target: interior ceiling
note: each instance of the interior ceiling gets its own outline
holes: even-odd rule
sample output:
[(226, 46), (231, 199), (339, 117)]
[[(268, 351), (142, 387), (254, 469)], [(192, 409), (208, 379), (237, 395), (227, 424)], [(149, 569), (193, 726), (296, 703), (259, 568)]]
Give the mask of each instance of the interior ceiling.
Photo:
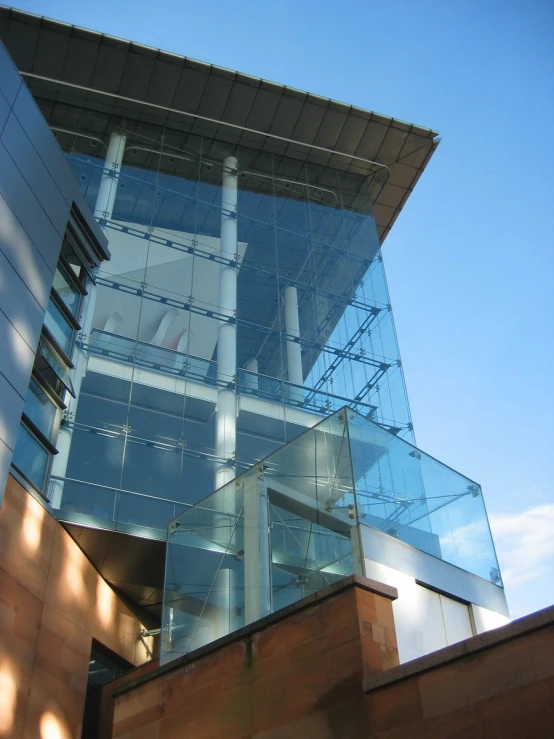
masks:
[[(131, 118), (145, 125), (166, 125), (170, 128), (186, 131), (189, 136), (217, 138), (216, 148), (226, 141), (233, 146), (243, 146), (303, 161), (308, 161), (371, 177), (378, 181), (378, 187), (371, 187), (379, 237), (384, 240), (437, 145), (437, 132), (261, 79), (9, 8), (0, 8), (0, 36), (35, 95), (87, 105), (112, 115)], [(370, 162), (378, 162), (388, 167), (389, 174), (383, 169)]]

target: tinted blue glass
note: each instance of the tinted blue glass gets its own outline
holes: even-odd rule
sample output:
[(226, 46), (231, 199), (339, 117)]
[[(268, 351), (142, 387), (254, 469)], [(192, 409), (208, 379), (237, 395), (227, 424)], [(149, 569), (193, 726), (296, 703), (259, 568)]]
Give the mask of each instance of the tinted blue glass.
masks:
[(19, 428), (13, 458), (13, 464), (24, 474), (26, 478), (42, 491), (49, 462), (49, 454), (36, 439), (26, 427), (22, 424)]
[(44, 320), (44, 324), (62, 349), (68, 354), (70, 353), (74, 332), (74, 330), (65, 317), (52, 298), (50, 298)]

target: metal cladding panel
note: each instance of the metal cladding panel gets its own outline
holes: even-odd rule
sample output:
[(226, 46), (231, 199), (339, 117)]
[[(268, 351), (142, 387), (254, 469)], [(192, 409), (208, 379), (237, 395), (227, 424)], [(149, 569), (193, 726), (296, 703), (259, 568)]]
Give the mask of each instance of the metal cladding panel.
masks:
[(26, 21), (22, 23), (11, 19), (8, 20), (6, 32), (7, 34), (4, 41), (9, 52), (20, 71), (33, 71), (33, 65), (35, 58), (35, 52), (40, 30), (38, 19), (32, 18), (30, 22)]
[(368, 119), (356, 116), (351, 116), (347, 118), (336, 145), (337, 149), (347, 151), (353, 152), (357, 151), (359, 145), (368, 126)]
[(208, 77), (207, 73), (185, 66), (182, 71), (175, 93), (173, 105), (178, 108), (184, 110), (194, 109), (199, 105)]
[(347, 116), (345, 112), (335, 110), (329, 107), (326, 111), (314, 141), (316, 145), (331, 149), (335, 149), (339, 138), (346, 122)]
[(201, 115), (220, 120), (228, 100), (234, 83), (230, 80), (219, 76), (210, 75), (207, 80), (202, 97), (199, 104), (198, 111)]
[(11, 108), (5, 96), (0, 92), (0, 136), (4, 128), (6, 122), (10, 113)]
[(392, 168), (388, 182), (391, 185), (395, 185), (404, 189), (410, 188), (418, 171), (417, 168), (407, 165), (404, 163), (396, 162)]
[(378, 201), (379, 203), (397, 209), (400, 205), (405, 195), (405, 189), (394, 185), (388, 184), (387, 188), (385, 188), (379, 197)]
[(315, 137), (326, 112), (326, 107), (309, 102), (305, 102), (293, 132), (293, 137), (299, 140), (316, 138)]
[[(25, 179), (27, 184), (41, 205), (50, 221), (61, 237), (63, 237), (69, 215), (70, 206), (61, 193), (20, 123), (13, 112), (5, 125), (1, 139), (8, 152)], [(57, 262), (57, 258), (53, 262), (53, 267)]]
[(33, 67), (42, 70), (43, 75), (59, 78), (63, 73), (71, 39), (68, 35), (64, 36), (53, 30), (43, 29), (38, 37)]
[(120, 82), (122, 78), (127, 54), (125, 50), (102, 44), (100, 47), (93, 75), (90, 83), (91, 87), (111, 92), (118, 92), (120, 87)]
[(67, 58), (64, 69), (64, 78), (70, 83), (87, 86), (91, 84), (97, 59), (99, 52), (99, 47), (89, 39), (73, 36), (70, 41)]
[(154, 63), (150, 83), (146, 97), (148, 101), (158, 105), (171, 106), (176, 92), (177, 86), (180, 80), (183, 69), (182, 64), (173, 63), (169, 63), (165, 61), (159, 60)]
[(362, 157), (374, 160), (387, 133), (388, 125), (372, 120), (368, 124), (360, 142), (355, 152), (356, 156)]
[(245, 126), (251, 109), (255, 99), (257, 90), (257, 86), (236, 82), (232, 87), (224, 111), (224, 115), (225, 119), (236, 125)]
[(129, 97), (140, 99), (145, 99), (154, 71), (155, 60), (137, 53), (132, 49), (127, 55), (125, 67), (121, 80), (121, 88), (127, 90)]
[(292, 137), (292, 134), (299, 118), (303, 107), (303, 103), (297, 99), (283, 95), (280, 100), (270, 127), (270, 132), (286, 138)]
[(0, 368), (0, 372), (20, 396), (25, 398), (34, 361), (34, 352), (25, 341), (14, 325), (8, 319), (0, 309), (0, 347), (10, 347), (10, 351), (3, 352)]
[(0, 374), (0, 396), (2, 400), (0, 407), (0, 424), (2, 425), (3, 433), (2, 441), (7, 445), (9, 449), (14, 450), (20, 420), (24, 404), (24, 399), (5, 378), (3, 374)]
[[(1, 249), (2, 245), (0, 241), (0, 275), (2, 275), (2, 310), (13, 325), (17, 327), (20, 334), (27, 344), (32, 347), (36, 344), (36, 339), (41, 329), (44, 317), (45, 305), (43, 306), (37, 301), (22, 278), (16, 271)], [(43, 290), (45, 299), (48, 294)]]
[(45, 125), (44, 118), (32, 97), (25, 90), (23, 94), (18, 95), (13, 108), (13, 112), (25, 130), (32, 144), (66, 202), (70, 205), (73, 201), (75, 193), (75, 177), (67, 165), (65, 158), (50, 128)]
[[(73, 104), (93, 106), (125, 118), (130, 105), (138, 106), (141, 122), (150, 117), (161, 125), (167, 124), (170, 116), (173, 127), (190, 126), (206, 137), (215, 132), (214, 125), (201, 117), (222, 121), (217, 136), (235, 146), (243, 142), (240, 132), (224, 125), (243, 126), (274, 137), (256, 140), (256, 146), (268, 152), (284, 153), (281, 139), (295, 139), (286, 153), (306, 162), (327, 157), (328, 163), (343, 169), (356, 165), (358, 173), (372, 176), (377, 171), (374, 162), (388, 166), (393, 173), (397, 161), (418, 169), (407, 185), (404, 177), (390, 183), (406, 190), (402, 196), (393, 191), (384, 196), (382, 203), (395, 203), (389, 209), (380, 208), (377, 226), (382, 237), (386, 235), (435, 148), (436, 132), (280, 85), (111, 37), (6, 8), (0, 8), (1, 31), (21, 70), (59, 83), (52, 92), (57, 100), (69, 91), (73, 98)], [(67, 47), (67, 56), (60, 72), (62, 50)], [(148, 109), (147, 104), (167, 107), (168, 110)], [(67, 83), (92, 89), (63, 88)], [(322, 148), (338, 151), (335, 157), (325, 153)], [(132, 99), (134, 103), (115, 99), (117, 95)], [(242, 136), (252, 139), (253, 133), (245, 131)], [(357, 157), (355, 161), (348, 162), (349, 155)], [(51, 42), (57, 35), (57, 47)], [(383, 180), (384, 191), (389, 187)]]
[(247, 127), (264, 132), (269, 131), (270, 125), (279, 104), (279, 98), (274, 94), (265, 89), (259, 88), (246, 122)]
[(8, 105), (12, 105), (22, 84), (22, 80), (9, 56), (0, 44), (0, 89)]
[[(12, 214), (14, 229), (9, 240), (2, 248), (12, 263), (19, 265), (25, 259), (30, 258), (41, 276), (48, 270), (53, 280), (53, 273), (59, 254), (60, 237), (38, 201), (29, 188), (25, 180), (0, 140), (0, 187), (5, 196), (3, 200)], [(37, 259), (32, 255), (27, 247), (27, 239), (37, 251)]]

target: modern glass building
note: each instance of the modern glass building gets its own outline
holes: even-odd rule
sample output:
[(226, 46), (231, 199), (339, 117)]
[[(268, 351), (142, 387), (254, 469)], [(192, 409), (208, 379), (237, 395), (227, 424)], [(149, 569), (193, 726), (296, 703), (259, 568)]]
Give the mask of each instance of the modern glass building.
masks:
[[(299, 598), (339, 576), (355, 572), (399, 586), (398, 616), (405, 630), (405, 657), (433, 650), (436, 618), (441, 620), (440, 646), (481, 630), (507, 615), (500, 575), (479, 486), (417, 450), (380, 247), (438, 144), (436, 132), (266, 81), (6, 8), (0, 13), (0, 34), (75, 174), (82, 198), (103, 229), (111, 256), (86, 280), (86, 295), (76, 301), (71, 332), (64, 333), (62, 319), (49, 330), (73, 365), (45, 476), (33, 480), (23, 460), (14, 459), (16, 470), (36, 491), (107, 580), (149, 614), (160, 619), (163, 591), (167, 654), (182, 653)], [(254, 488), (263, 501), (248, 509), (245, 486), (261, 476), (272, 480)], [(251, 516), (271, 536), (247, 542)], [(55, 289), (60, 296), (73, 294), (61, 275)], [(165, 587), (163, 581), (167, 536), (169, 540)]]

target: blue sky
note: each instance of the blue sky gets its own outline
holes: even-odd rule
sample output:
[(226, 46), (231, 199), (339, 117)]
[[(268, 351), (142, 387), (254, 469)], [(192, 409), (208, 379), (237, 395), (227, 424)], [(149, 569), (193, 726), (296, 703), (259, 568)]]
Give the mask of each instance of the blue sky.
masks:
[(554, 3), (547, 0), (283, 0), (276, 4), (257, 0), (134, 0), (97, 0), (93, 3), (77, 3), (72, 0), (21, 0), (16, 7), (275, 81), (441, 131), (442, 142), (386, 242), (384, 253), (418, 446), (482, 484), (495, 536), (512, 614), (518, 616), (554, 603), (554, 226)]

